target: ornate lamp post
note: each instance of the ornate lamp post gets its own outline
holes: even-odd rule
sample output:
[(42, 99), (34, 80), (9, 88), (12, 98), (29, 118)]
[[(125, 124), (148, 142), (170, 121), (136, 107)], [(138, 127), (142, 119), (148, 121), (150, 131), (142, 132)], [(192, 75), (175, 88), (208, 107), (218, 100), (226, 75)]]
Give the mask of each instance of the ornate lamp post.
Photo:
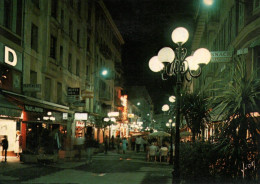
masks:
[(210, 62), (211, 56), (210, 52), (204, 48), (197, 49), (192, 56), (186, 57), (187, 53), (187, 49), (181, 46), (188, 40), (189, 35), (188, 31), (182, 27), (177, 27), (172, 33), (172, 39), (175, 44), (177, 44), (175, 51), (169, 47), (164, 47), (159, 51), (157, 56), (152, 57), (149, 62), (150, 69), (154, 72), (161, 72), (162, 80), (167, 80), (168, 77), (175, 76), (177, 80), (176, 109), (177, 109), (176, 114), (176, 123), (175, 152), (174, 162), (173, 179), (172, 183), (180, 183), (179, 153), (180, 131), (179, 132), (180, 122), (180, 100), (181, 94), (180, 96), (181, 84), (184, 77), (187, 81), (191, 81), (193, 77), (194, 78), (199, 77), (201, 73), (201, 69), (202, 65), (208, 64)]

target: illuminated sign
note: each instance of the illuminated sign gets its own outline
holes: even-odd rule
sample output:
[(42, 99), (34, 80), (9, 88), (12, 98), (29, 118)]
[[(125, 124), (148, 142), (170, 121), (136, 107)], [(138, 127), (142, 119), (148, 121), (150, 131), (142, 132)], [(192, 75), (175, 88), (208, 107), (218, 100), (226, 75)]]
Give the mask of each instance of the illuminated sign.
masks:
[(127, 95), (125, 95), (121, 97), (121, 104), (123, 105), (122, 120), (125, 121), (127, 120)]
[(14, 50), (6, 46), (5, 47), (5, 57), (4, 62), (12, 66), (16, 66), (17, 64), (17, 56)]
[(75, 120), (87, 120), (88, 118), (88, 113), (75, 113), (75, 117), (74, 115)]
[(128, 114), (128, 118), (134, 118), (134, 114)]
[(0, 62), (4, 63), (15, 68), (16, 69), (20, 71), (22, 71), (22, 62), (19, 61), (22, 61), (22, 55), (21, 53), (16, 51), (0, 42), (0, 50), (2, 50), (5, 52), (1, 53), (0, 54)]
[(76, 121), (76, 126), (79, 127), (85, 127), (85, 123), (80, 121)]
[(109, 112), (108, 115), (108, 117), (118, 117), (119, 116), (119, 112)]

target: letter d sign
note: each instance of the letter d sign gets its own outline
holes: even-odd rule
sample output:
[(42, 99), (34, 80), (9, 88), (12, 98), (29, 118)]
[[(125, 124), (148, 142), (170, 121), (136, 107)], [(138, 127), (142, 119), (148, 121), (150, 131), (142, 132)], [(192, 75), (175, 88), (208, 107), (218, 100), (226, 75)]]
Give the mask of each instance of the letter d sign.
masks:
[[(5, 63), (6, 63), (12, 66), (16, 66), (17, 62), (17, 56), (14, 50), (6, 46), (5, 47)], [(9, 58), (10, 54), (12, 54), (12, 60), (9, 59), (11, 58), (10, 56)]]

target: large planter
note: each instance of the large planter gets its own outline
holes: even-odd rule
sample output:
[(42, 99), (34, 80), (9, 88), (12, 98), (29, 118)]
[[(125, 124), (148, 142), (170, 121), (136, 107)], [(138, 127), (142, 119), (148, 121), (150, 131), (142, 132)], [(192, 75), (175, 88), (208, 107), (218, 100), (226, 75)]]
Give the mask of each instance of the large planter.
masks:
[(38, 155), (30, 154), (26, 154), (22, 153), (20, 156), (20, 161), (26, 163), (40, 163), (47, 164), (54, 163), (58, 161), (58, 154), (36, 154)]
[(30, 154), (26, 154), (22, 153), (21, 155), (20, 153), (20, 161), (26, 163), (37, 163), (38, 162), (37, 157), (39, 155)]
[(56, 163), (58, 160), (58, 154), (41, 154), (37, 155), (38, 164), (39, 163), (45, 164)]

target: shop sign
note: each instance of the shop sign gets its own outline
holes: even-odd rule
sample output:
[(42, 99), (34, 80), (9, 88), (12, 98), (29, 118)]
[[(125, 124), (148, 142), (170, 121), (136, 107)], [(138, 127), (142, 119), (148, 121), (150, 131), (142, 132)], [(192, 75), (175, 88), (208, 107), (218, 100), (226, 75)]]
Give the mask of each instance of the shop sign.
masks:
[(80, 121), (76, 121), (76, 127), (85, 127), (85, 122)]
[(109, 112), (108, 115), (108, 117), (118, 117), (119, 116), (119, 112)]
[(86, 89), (87, 90), (83, 90), (82, 89), (81, 94), (82, 99), (90, 98), (94, 98), (94, 92), (91, 91)]
[(128, 114), (128, 118), (134, 118), (134, 114)]
[(1, 51), (4, 50), (4, 52), (0, 52), (0, 63), (4, 63), (15, 68), (16, 69), (20, 71), (22, 71), (22, 53), (16, 51), (12, 49), (0, 42), (0, 49)]
[(69, 103), (72, 103), (76, 101), (80, 100), (80, 88), (72, 88), (68, 87), (67, 92), (67, 99)]
[(62, 116), (63, 120), (68, 120), (68, 113), (63, 113)]
[(24, 105), (24, 107), (25, 111), (32, 112), (43, 113), (44, 112), (43, 108), (32, 106), (28, 105)]
[(88, 113), (75, 113), (74, 118), (76, 120), (87, 120), (88, 118)]
[(68, 87), (67, 91), (67, 95), (70, 96), (79, 95), (80, 93), (80, 88), (72, 88)]
[(241, 55), (249, 53), (248, 52), (248, 48), (245, 48), (237, 50), (237, 55)]
[(232, 51), (213, 51), (215, 52), (210, 52), (211, 54), (211, 62), (214, 63), (230, 62), (232, 58)]
[(40, 92), (41, 90), (41, 84), (23, 84), (23, 91), (26, 92)]

